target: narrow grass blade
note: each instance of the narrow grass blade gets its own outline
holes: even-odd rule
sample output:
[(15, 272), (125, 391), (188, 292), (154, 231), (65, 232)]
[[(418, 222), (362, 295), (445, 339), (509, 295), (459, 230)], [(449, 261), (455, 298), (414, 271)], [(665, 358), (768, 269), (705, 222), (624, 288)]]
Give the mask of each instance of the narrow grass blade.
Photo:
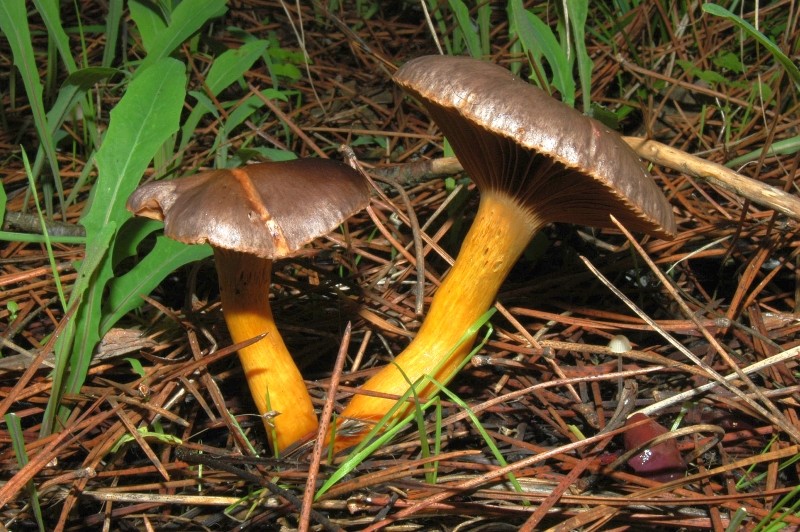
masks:
[(67, 303), (54, 255), (51, 241), (48, 233), (46, 221), (42, 211), (36, 186), (27, 155), (23, 148), (22, 153), (23, 164), (28, 178), (29, 188), (32, 194), (35, 206), (39, 219), (40, 226), (42, 230), (48, 258), (59, 298), (63, 310), (66, 311), (67, 307)]
[(117, 47), (123, 8), (123, 4), (122, 0), (109, 0), (108, 5), (108, 11), (106, 15), (106, 21), (105, 32), (106, 42), (103, 51), (103, 55), (101, 63), (102, 67), (110, 67), (114, 62)]
[(32, 0), (47, 29), (48, 38), (53, 41), (66, 68), (69, 74), (75, 72), (78, 68), (72, 55), (67, 35), (61, 23), (60, 12), (60, 4), (59, 0)]
[(147, 55), (142, 62), (135, 75), (139, 75), (156, 62), (167, 57), (182, 43), (202, 28), (204, 24), (213, 18), (223, 15), (227, 10), (225, 0), (196, 0), (189, 2), (181, 2), (173, 11), (167, 27), (162, 31), (157, 32), (151, 39)]
[(572, 32), (572, 45), (577, 63), (579, 80), (581, 85), (583, 112), (588, 114), (591, 109), (591, 87), (593, 63), (586, 48), (585, 27), (588, 16), (588, 0), (566, 0), (566, 8), (569, 12), (569, 22)]
[[(532, 58), (539, 73), (545, 72), (540, 61), (543, 56), (546, 60), (553, 74), (552, 84), (559, 92), (564, 103), (574, 107), (575, 93), (575, 83), (568, 58), (549, 26), (533, 14), (525, 9), (521, 0), (510, 0), (509, 5), (509, 18), (524, 51)], [(543, 87), (548, 91), (550, 87)]]
[(43, 88), (35, 61), (31, 36), (27, 18), (27, 13), (24, 0), (3, 0), (0, 4), (0, 31), (8, 40), (11, 49), (14, 64), (20, 72), (30, 106), (38, 136), (46, 154), (62, 208), (64, 207), (64, 195), (53, 137), (49, 128), (43, 100)]
[[(766, 148), (768, 156), (774, 156), (790, 154), (794, 154), (800, 151), (800, 136), (795, 136), (774, 142)], [(758, 149), (733, 159), (725, 163), (726, 167), (735, 169), (749, 162), (757, 160), (760, 158), (764, 150)]]
[[(440, 393), (444, 394), (466, 412), (470, 420), (479, 433), (499, 464), (503, 467), (508, 465), (505, 459), (493, 439), (482, 425), (475, 414), (464, 401), (445, 386), (434, 379), (430, 381), (436, 386)], [(508, 472), (508, 478), (514, 488), (518, 493), (522, 493), (523, 491), (521, 486), (513, 473)], [(484, 342), (488, 339), (488, 335)]]
[[(25, 445), (24, 436), (19, 417), (12, 413), (8, 413), (4, 417), (13, 449), (17, 459), (17, 463), (20, 468), (24, 467), (29, 461)], [(26, 486), (29, 494), (31, 507), (36, 521), (40, 531), (44, 532), (46, 529), (40, 504), (38, 493), (33, 482), (29, 481)]]
[(469, 14), (469, 10), (462, 0), (448, 0), (448, 4), (456, 19), (458, 29), (460, 34), (463, 39), (469, 53), (472, 57), (479, 58), (482, 56), (482, 51), (480, 39), (478, 33), (474, 27)]
[(704, 12), (727, 19), (766, 48), (785, 69), (796, 85), (800, 91), (800, 70), (796, 64), (770, 39), (756, 29), (752, 24), (731, 12), (727, 9), (716, 4), (707, 3), (702, 6)]
[[(408, 397), (416, 396), (417, 390), (425, 388), (433, 379), (427, 375), (419, 379), (407, 390), (352, 451), (348, 457), (315, 494), (316, 501), (337, 482), (352, 471), (370, 455), (407, 426), (420, 412), (437, 403), (439, 399), (435, 397), (420, 406), (418, 400), (414, 410), (401, 419), (393, 419), (395, 415), (406, 404)], [(473, 338), (479, 329), (488, 323), (489, 319), (495, 314), (497, 308), (490, 308), (469, 327), (460, 340), (431, 372), (435, 374), (446, 361), (451, 353), (457, 349), (468, 339)], [(449, 380), (483, 347), (494, 330), (490, 327), (483, 339), (467, 354), (452, 374), (447, 376), (445, 380)]]

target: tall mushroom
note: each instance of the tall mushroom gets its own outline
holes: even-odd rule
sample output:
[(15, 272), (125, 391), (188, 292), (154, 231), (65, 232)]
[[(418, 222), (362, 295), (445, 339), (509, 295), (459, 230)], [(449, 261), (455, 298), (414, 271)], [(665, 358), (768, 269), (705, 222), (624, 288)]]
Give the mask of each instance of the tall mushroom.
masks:
[[(269, 294), (272, 260), (291, 256), (312, 240), (331, 231), (350, 216), (367, 205), (369, 198), (368, 184), (360, 174), (340, 162), (318, 159), (299, 159), (294, 161), (261, 163), (237, 169), (208, 171), (180, 179), (152, 182), (139, 187), (129, 198), (127, 206), (134, 214), (164, 221), (165, 236), (189, 244), (209, 243), (213, 247), (220, 288), (223, 311), (232, 340), (239, 343), (266, 333), (263, 339), (239, 350), (239, 356), (255, 405), (264, 419), (268, 434), (274, 429), (276, 438), (273, 443), (279, 451), (317, 430), (317, 419), (305, 384), (276, 327), (269, 303)], [(271, 411), (279, 414), (269, 420), (265, 414)]]
[[(668, 238), (677, 230), (669, 204), (634, 152), (613, 131), (552, 98), (539, 89), (519, 79), (500, 66), (463, 57), (427, 56), (411, 60), (396, 72), (394, 81), (422, 103), (450, 142), (455, 153), (481, 193), (479, 209), (456, 260), (435, 295), (427, 315), (414, 340), (391, 364), (378, 371), (360, 389), (402, 396), (409, 388), (408, 381), (414, 382), (426, 374), (446, 383), (473, 345), (474, 337), (457, 346), (471, 325), (493, 304), (499, 287), (535, 233), (548, 222), (563, 222), (604, 227), (612, 226), (609, 215), (613, 215), (629, 229)], [(356, 394), (341, 414), (341, 424), (333, 446), (338, 450), (354, 444), (395, 404), (392, 400)], [(429, 386), (417, 391), (422, 397), (434, 389)]]

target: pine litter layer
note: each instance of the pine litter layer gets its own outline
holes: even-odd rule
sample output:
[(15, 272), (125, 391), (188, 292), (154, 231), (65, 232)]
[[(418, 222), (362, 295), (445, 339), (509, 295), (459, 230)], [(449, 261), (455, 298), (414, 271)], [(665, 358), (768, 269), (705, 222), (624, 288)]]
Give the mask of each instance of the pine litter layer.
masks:
[[(741, 507), (752, 527), (798, 484), (798, 466), (788, 461), (800, 453), (791, 432), (800, 430), (796, 357), (800, 348), (800, 286), (797, 220), (707, 181), (657, 164), (651, 169), (677, 212), (680, 234), (673, 242), (643, 241), (644, 253), (672, 282), (665, 288), (619, 231), (553, 225), (545, 231), (548, 243), (538, 259), (523, 259), (501, 290), (493, 337), (450, 387), (478, 416), (523, 487), (520, 494), (497, 473), (501, 468), (459, 406), (444, 400), (436, 485), (425, 481), (434, 461), (420, 456), (420, 435), (412, 428), (371, 456), (313, 506), (312, 527), (358, 529), (374, 526), (478, 530), (484, 527), (627, 530), (649, 527), (724, 529)], [(5, 242), (0, 249), (0, 321), (4, 357), (0, 361), (0, 413), (13, 412), (21, 418), (30, 464), (20, 469), (5, 424), (0, 429), (0, 514), (8, 527), (34, 526), (25, 483), (34, 481), (48, 522), (53, 528), (230, 529), (242, 522), (251, 529), (295, 528), (300, 519), (310, 458), (307, 449), (280, 460), (265, 458), (263, 434), (242, 387), (242, 375), (222, 321), (212, 265), (206, 262), (180, 272), (148, 304), (105, 338), (80, 396), (66, 398), (75, 411), (64, 430), (40, 440), (37, 427), (49, 392), (50, 336), (63, 320), (45, 250), (40, 245)], [(448, 266), (441, 252), (453, 254), (477, 203), (467, 181), (457, 180), (453, 190), (426, 168), (400, 181), (427, 237), (411, 234), (404, 197), (391, 188), (373, 201), (374, 219), (361, 213), (348, 224), (351, 249), (345, 252), (341, 233), (315, 244), (304, 256), (276, 267), (273, 308), (285, 338), (300, 361), (320, 411), (333, 377), (338, 381), (335, 407), (339, 410), (358, 384), (402, 349), (418, 326), (414, 240), (426, 243), (423, 298), (427, 303)], [(759, 150), (763, 154), (735, 170), (758, 183), (797, 194), (798, 154), (767, 155), (764, 147), (797, 135), (798, 92), (763, 50), (739, 78), (767, 82), (781, 104), (750, 102), (748, 82), (715, 88), (693, 80), (664, 56), (677, 57), (707, 69), (716, 55), (738, 47), (738, 32), (708, 16), (678, 23), (655, 3), (643, 3), (621, 29), (601, 28), (614, 43), (589, 42), (595, 65), (592, 100), (614, 108), (622, 81), (635, 111), (625, 134), (652, 139), (717, 164)], [(382, 12), (366, 20), (349, 11), (318, 13), (286, 4), (293, 23), (303, 25), (310, 75), (291, 87), (303, 96), (288, 103), (274, 103), (273, 117), (255, 131), (245, 128), (231, 140), (234, 147), (250, 139), (308, 157), (363, 137), (379, 137), (385, 141), (353, 147), (360, 162), (378, 172), (442, 155), (441, 138), (424, 113), (389, 81), (394, 65), (435, 50), (424, 22), (415, 11)], [(613, 431), (592, 437), (612, 421), (623, 379), (636, 380), (636, 409), (709, 383), (708, 367), (725, 376), (734, 372), (719, 356), (722, 349), (742, 368), (772, 360), (751, 374), (770, 415), (757, 414), (752, 405), (718, 386), (689, 407), (681, 427), (719, 427), (680, 437), (680, 450), (691, 459), (688, 477), (666, 484), (633, 474), (628, 468), (606, 469), (622, 441)], [(231, 47), (241, 42), (224, 27), (244, 27), (257, 36), (273, 31), (284, 49), (299, 49), (282, 3), (265, 1), (233, 6), (214, 36)], [(18, 145), (36, 141), (20, 90), (14, 103), (2, 92), (7, 128), (0, 132), (0, 148), (12, 162)], [(626, 306), (577, 257), (584, 256), (656, 324), (704, 363), (698, 367)], [(23, 169), (11, 163), (0, 170), (13, 213), (30, 208)], [(210, 165), (217, 122), (201, 123), (185, 169)], [(56, 264), (67, 291), (76, 276), (73, 262), (83, 257), (80, 246), (55, 245)], [(506, 64), (511, 54), (504, 20), (493, 26), (493, 59)], [(66, 186), (76, 182), (87, 161), (62, 152), (61, 166)], [(143, 437), (137, 430), (159, 421), (180, 445)], [(331, 374), (347, 322), (353, 325), (342, 375)], [(635, 350), (621, 358), (605, 347), (617, 333), (628, 336)], [(104, 14), (91, 2), (82, 2), (83, 24), (102, 24)], [(262, 70), (253, 70), (240, 97), (271, 81)], [(672, 36), (667, 44), (650, 45), (653, 20)], [(358, 271), (341, 281), (338, 264), (359, 255)], [(183, 60), (197, 65), (193, 87), (201, 87), (202, 57), (185, 50)], [(676, 403), (655, 414), (669, 427), (683, 404)], [(10, 78), (9, 50), (3, 49), (0, 78)], [(138, 379), (126, 357), (141, 361), (147, 377)], [(64, 222), (75, 225), (84, 203), (71, 207)], [(325, 479), (336, 466), (322, 464), (317, 478)], [(88, 42), (90, 54), (102, 54), (102, 43)], [(761, 15), (789, 8), (778, 1)], [(636, 100), (637, 88), (647, 88), (648, 100)], [(618, 50), (636, 49), (639, 63)], [(789, 515), (784, 520), (796, 528), (800, 518)], [(7, 303), (19, 305), (13, 320)], [(125, 434), (131, 441), (113, 449)]]

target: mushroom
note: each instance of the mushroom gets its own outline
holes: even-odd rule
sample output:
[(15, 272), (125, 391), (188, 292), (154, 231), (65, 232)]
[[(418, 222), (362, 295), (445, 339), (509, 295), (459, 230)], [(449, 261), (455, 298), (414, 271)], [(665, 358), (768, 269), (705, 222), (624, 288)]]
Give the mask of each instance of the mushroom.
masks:
[(270, 437), (274, 429), (275, 441), (271, 442), (278, 451), (316, 431), (317, 419), (305, 384), (275, 325), (269, 302), (269, 292), (272, 260), (291, 256), (312, 240), (331, 231), (350, 216), (367, 205), (369, 198), (368, 183), (359, 173), (339, 161), (317, 159), (299, 159), (294, 161), (258, 163), (241, 168), (209, 171), (179, 179), (151, 182), (140, 187), (129, 198), (127, 208), (137, 215), (164, 221), (165, 236), (189, 244), (208, 243), (213, 247), (224, 315), (233, 343), (239, 343), (264, 335), (261, 339), (239, 350), (239, 356), (254, 402)]
[[(548, 222), (562, 222), (612, 228), (611, 214), (628, 228), (668, 239), (677, 231), (669, 203), (629, 146), (613, 131), (556, 100), (497, 65), (463, 57), (427, 56), (411, 60), (397, 71), (394, 81), (423, 104), (450, 143), (455, 153), (481, 194), (478, 211), (453, 265), (435, 294), (427, 315), (413, 341), (399, 356), (364, 383), (361, 390), (401, 396), (425, 374), (447, 383), (472, 347), (475, 335), (459, 344), (467, 331), (494, 302), (499, 287), (535, 233)], [(395, 401), (357, 393), (342, 412), (334, 446), (337, 451), (360, 441), (371, 426), (395, 405)], [(433, 391), (432, 384), (416, 390), (423, 397)], [(407, 413), (408, 407), (399, 409), (394, 417)]]

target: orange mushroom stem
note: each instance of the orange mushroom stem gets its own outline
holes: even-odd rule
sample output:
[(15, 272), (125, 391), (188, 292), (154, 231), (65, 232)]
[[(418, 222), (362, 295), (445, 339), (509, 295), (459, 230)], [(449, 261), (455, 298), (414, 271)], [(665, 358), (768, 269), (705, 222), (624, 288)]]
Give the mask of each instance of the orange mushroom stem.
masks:
[(305, 439), (317, 430), (317, 421), (305, 384), (276, 328), (269, 302), (269, 293), (272, 261), (293, 256), (312, 240), (329, 232), (369, 203), (369, 185), (363, 176), (348, 166), (332, 160), (299, 159), (290, 161), (258, 163), (241, 168), (213, 170), (178, 179), (152, 182), (142, 185), (129, 198), (127, 208), (136, 215), (163, 221), (165, 236), (189, 244), (209, 243), (214, 248), (224, 314), (233, 342), (240, 343), (265, 335), (254, 343), (239, 350), (239, 354), (251, 393), (258, 411), (263, 417), (273, 447), (280, 451), (298, 440)]
[[(543, 222), (516, 201), (501, 192), (490, 193), (483, 196), (475, 219), (462, 245), (458, 258), (438, 289), (423, 323), (412, 343), (391, 363), (362, 385), (361, 390), (379, 392), (401, 396), (408, 390), (408, 380), (414, 382), (428, 374), (440, 382), (447, 382), (473, 347), (474, 335), (459, 344), (468, 330), (493, 303), (503, 281)], [(360, 394), (356, 394), (341, 415), (345, 419), (355, 419), (364, 424), (366, 431), (393, 407), (395, 400)], [(335, 445), (336, 452), (358, 442), (364, 434), (354, 434), (349, 437), (345, 435), (337, 437)], [(418, 396), (425, 397), (433, 391), (433, 384), (416, 389)], [(412, 408), (410, 403), (394, 415), (401, 416)]]
[[(482, 194), (479, 209), (456, 260), (433, 299), (428, 315), (412, 343), (392, 362), (367, 381), (361, 389), (403, 396), (410, 385), (427, 374), (446, 384), (473, 346), (474, 338), (460, 342), (468, 330), (493, 303), (503, 281), (538, 229), (549, 222), (567, 222), (604, 227), (612, 226), (608, 214), (613, 214), (629, 228), (668, 238), (676, 231), (670, 206), (635, 154), (615, 133), (518, 78), (502, 67), (464, 57), (430, 56), (413, 59), (397, 71), (394, 81), (422, 103), (450, 142), (457, 157)], [(393, 401), (357, 393), (341, 414), (334, 445), (337, 451), (359, 442), (394, 405)], [(431, 384), (416, 391), (424, 397), (434, 391)], [(407, 413), (409, 406), (399, 409), (394, 417)]]
[(252, 397), (258, 412), (263, 418), (266, 430), (274, 445), (279, 451), (315, 432), (318, 426), (317, 418), (303, 378), (293, 360), (275, 324), (269, 300), (272, 261), (251, 254), (216, 248), (214, 252), (219, 280), (224, 317), (233, 342), (240, 343), (265, 334), (263, 338), (245, 347), (239, 349), (238, 353)]

